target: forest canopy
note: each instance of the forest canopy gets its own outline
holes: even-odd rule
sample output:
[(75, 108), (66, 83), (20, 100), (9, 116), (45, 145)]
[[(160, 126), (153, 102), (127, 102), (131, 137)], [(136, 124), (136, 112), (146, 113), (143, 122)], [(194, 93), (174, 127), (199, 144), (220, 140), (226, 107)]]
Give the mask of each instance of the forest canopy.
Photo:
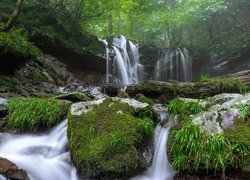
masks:
[[(82, 34), (85, 36), (96, 36), (100, 38), (106, 38), (122, 34), (135, 41), (148, 44), (153, 44), (162, 47), (177, 47), (184, 46), (199, 47), (199, 49), (206, 48), (217, 50), (222, 54), (228, 53), (232, 56), (237, 56), (238, 53), (244, 53), (248, 48), (250, 44), (249, 30), (250, 14), (249, 10), (250, 4), (249, 0), (29, 0), (25, 0), (22, 11), (18, 20), (18, 26), (26, 30), (30, 34), (40, 31), (46, 34), (50, 37), (55, 37), (63, 39), (68, 39), (68, 44), (74, 44), (74, 39), (69, 38)], [(16, 0), (2, 0), (0, 8), (0, 25), (4, 25), (15, 6)]]

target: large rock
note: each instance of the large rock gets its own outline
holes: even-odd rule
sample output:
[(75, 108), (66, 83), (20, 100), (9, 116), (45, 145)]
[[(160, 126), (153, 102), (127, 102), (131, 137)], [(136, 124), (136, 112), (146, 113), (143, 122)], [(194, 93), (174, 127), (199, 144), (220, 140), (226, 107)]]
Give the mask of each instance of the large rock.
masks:
[(1, 174), (8, 178), (9, 179), (22, 180), (26, 180), (28, 178), (27, 173), (23, 170), (18, 168), (15, 164), (8, 160), (4, 158), (1, 158), (0, 156), (0, 174)]
[[(167, 100), (172, 99), (177, 96), (180, 96), (190, 98), (197, 98), (213, 96), (218, 94), (225, 93), (242, 93), (249, 90), (250, 78), (250, 70), (245, 71), (216, 78), (208, 78), (204, 81), (190, 82), (183, 82), (173, 81), (165, 82), (150, 80), (145, 81), (139, 84), (130, 85), (126, 88), (126, 92), (132, 97), (138, 94), (142, 94), (147, 97), (154, 98), (160, 98), (166, 101)], [(112, 85), (104, 87), (107, 94), (114, 95), (118, 94), (121, 87)]]
[(68, 118), (68, 130), (69, 148), (74, 164), (85, 174), (85, 178), (110, 179), (131, 177), (144, 170), (149, 166), (149, 160), (147, 155), (148, 147), (152, 145), (152, 138), (154, 125), (153, 110), (145, 103), (141, 103), (133, 99), (111, 98), (108, 98), (95, 101), (83, 102), (72, 104)]

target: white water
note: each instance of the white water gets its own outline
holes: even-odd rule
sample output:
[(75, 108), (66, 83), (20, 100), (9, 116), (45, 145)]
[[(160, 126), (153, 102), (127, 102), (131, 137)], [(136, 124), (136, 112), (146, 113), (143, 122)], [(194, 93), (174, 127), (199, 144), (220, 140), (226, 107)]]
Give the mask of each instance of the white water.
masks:
[(1, 96), (0, 99), (0, 105), (5, 104), (7, 103), (7, 99), (2, 98)]
[[(139, 50), (138, 46), (134, 44), (123, 36), (120, 36), (113, 38), (112, 50), (108, 48), (108, 44), (106, 40), (101, 40), (100, 38), (101, 43), (102, 41), (106, 47), (106, 83), (118, 83), (123, 85), (134, 84), (138, 83), (143, 80), (144, 72), (143, 64), (142, 66), (140, 63), (139, 56)], [(113, 59), (110, 56), (111, 52), (115, 55)]]
[(165, 111), (160, 110), (159, 112), (158, 110), (161, 120), (162, 121), (166, 121), (164, 120), (168, 119), (168, 121), (164, 126), (166, 127), (162, 127), (159, 123), (157, 126), (155, 130), (154, 139), (154, 155), (152, 165), (143, 175), (139, 175), (131, 180), (172, 180), (174, 175), (174, 172), (172, 167), (168, 160), (166, 150), (167, 141), (169, 132), (171, 127), (173, 124), (175, 120), (168, 116), (167, 112)]
[(172, 79), (180, 81), (192, 81), (192, 60), (187, 49), (185, 48), (181, 49), (179, 48), (175, 50), (172, 50), (169, 49), (162, 53), (162, 54), (159, 60), (157, 61), (154, 72), (154, 77), (156, 80), (165, 81)]
[(8, 159), (14, 163), (20, 168), (24, 169), (28, 174), (30, 180), (78, 180), (76, 169), (71, 165), (70, 160), (70, 156), (69, 152), (66, 152), (67, 140), (67, 120), (64, 120), (48, 134), (42, 135), (18, 135), (2, 134), (3, 139), (0, 145), (0, 156)]

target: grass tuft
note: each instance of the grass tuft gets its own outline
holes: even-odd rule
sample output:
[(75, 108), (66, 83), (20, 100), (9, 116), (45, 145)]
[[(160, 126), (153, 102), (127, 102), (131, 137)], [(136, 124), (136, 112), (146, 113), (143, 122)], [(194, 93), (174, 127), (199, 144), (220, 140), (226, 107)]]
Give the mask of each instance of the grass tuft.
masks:
[(16, 98), (10, 100), (7, 105), (8, 110), (10, 114), (9, 116), (9, 120), (7, 126), (9, 128), (17, 128), (23, 130), (34, 130), (41, 126), (42, 127), (51, 127), (59, 122), (60, 118), (61, 110), (61, 108), (58, 102), (58, 101), (52, 99), (32, 98), (26, 99), (20, 98)]

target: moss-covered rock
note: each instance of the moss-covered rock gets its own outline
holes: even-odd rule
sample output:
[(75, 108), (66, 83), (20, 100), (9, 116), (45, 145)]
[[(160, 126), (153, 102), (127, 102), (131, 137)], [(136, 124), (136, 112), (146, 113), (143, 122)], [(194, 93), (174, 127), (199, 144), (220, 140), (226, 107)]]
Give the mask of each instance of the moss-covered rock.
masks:
[(7, 128), (13, 129), (14, 128), (20, 130), (36, 130), (39, 128), (46, 128), (51, 127), (56, 124), (60, 121), (65, 111), (63, 113), (62, 109), (65, 109), (65, 107), (70, 105), (61, 104), (56, 100), (52, 99), (38, 98), (13, 98), (15, 99), (10, 99), (8, 102), (7, 107), (9, 114)]
[(75, 103), (76, 102), (85, 101), (89, 101), (91, 100), (90, 95), (86, 94), (87, 93), (72, 92), (72, 93), (63, 94), (53, 97), (56, 99), (67, 100)]
[(90, 173), (92, 177), (100, 177), (104, 178), (107, 177), (111, 179), (119, 177), (126, 177), (134, 175), (140, 171), (146, 169), (149, 164), (145, 159), (142, 154), (145, 148), (150, 144), (153, 132), (154, 123), (151, 118), (145, 116), (141, 118), (133, 116), (135, 108), (117, 99), (110, 99), (112, 98), (96, 103), (90, 103), (91, 105), (83, 111), (74, 115), (70, 114), (68, 115), (69, 123), (68, 131), (69, 147), (73, 161), (78, 168), (86, 172)]
[[(186, 172), (193, 173), (198, 171), (207, 173), (209, 172), (221, 174), (225, 175), (227, 169), (239, 169), (249, 173), (250, 157), (250, 143), (249, 139), (250, 135), (249, 117), (250, 107), (250, 93), (244, 95), (238, 94), (223, 94), (217, 95), (206, 100), (203, 107), (199, 107), (197, 103), (191, 103), (184, 99), (175, 99), (168, 104), (170, 112), (178, 115), (179, 119), (178, 125), (172, 128), (170, 133), (167, 148), (168, 146), (168, 156), (175, 168), (179, 170), (179, 173)], [(201, 100), (196, 102), (202, 102)]]

